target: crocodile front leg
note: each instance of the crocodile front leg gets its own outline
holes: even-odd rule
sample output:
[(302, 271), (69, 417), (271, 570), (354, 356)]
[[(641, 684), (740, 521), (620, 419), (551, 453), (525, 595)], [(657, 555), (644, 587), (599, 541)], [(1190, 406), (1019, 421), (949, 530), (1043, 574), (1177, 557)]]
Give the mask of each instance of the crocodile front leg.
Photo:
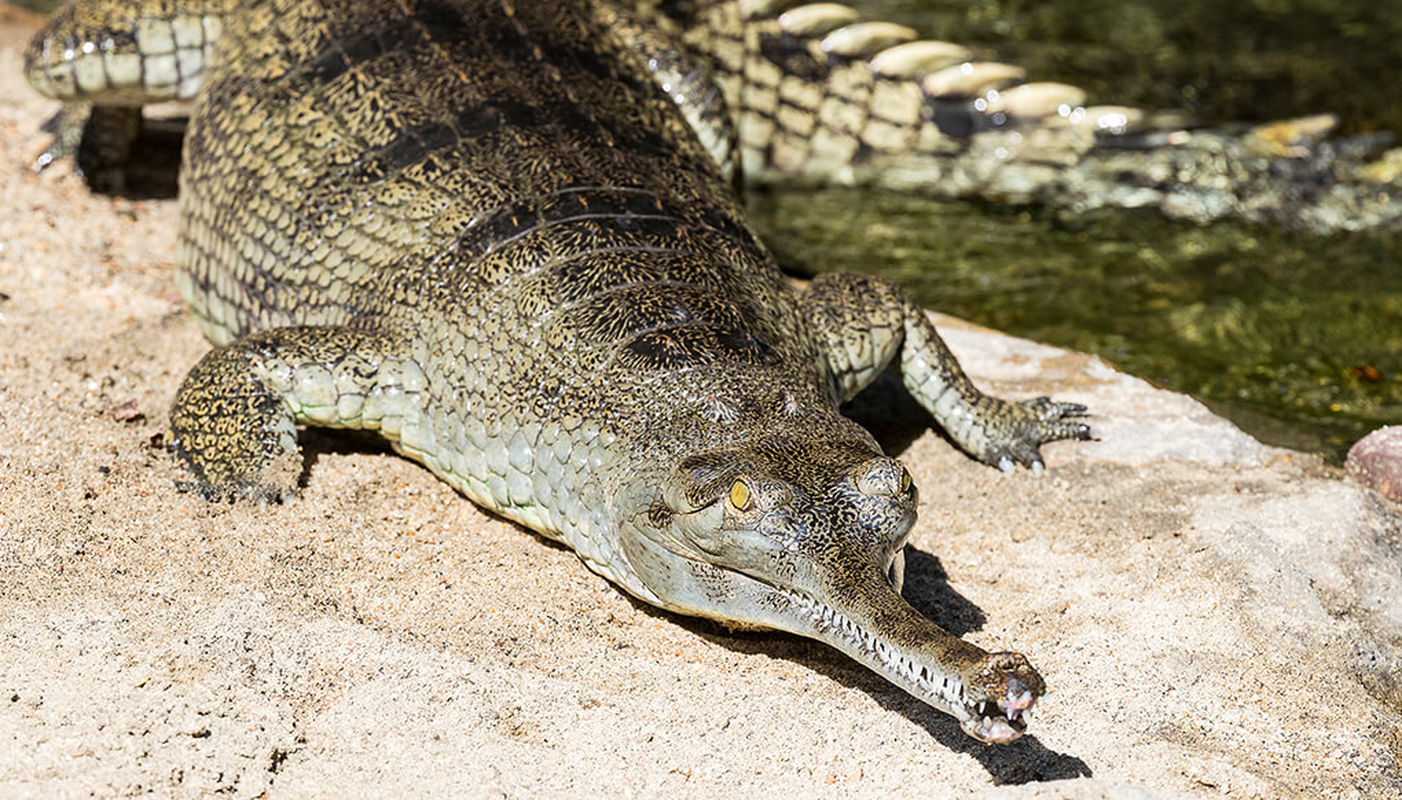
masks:
[(414, 431), (421, 429), (424, 375), (415, 362), (394, 355), (402, 350), (397, 338), (339, 327), (294, 327), (273, 329), (253, 334), (212, 350), (188, 374), (177, 393), (171, 413), (174, 452), (193, 477), (180, 488), (196, 490), (208, 498), (239, 496), (271, 501), (294, 492), (303, 467), (297, 453), (297, 424), (379, 430), (401, 449), (413, 450)]
[(1045, 397), (1018, 402), (1004, 400), (981, 392), (965, 374), (923, 310), (891, 283), (865, 275), (825, 275), (814, 280), (803, 299), (820, 349), (825, 352), (834, 393), (843, 401), (849, 400), (872, 381), (889, 363), (898, 358), (905, 386), (959, 446), (973, 456), (1008, 473), (1017, 463), (1039, 470), (1043, 465), (1038, 446), (1058, 439), (1091, 439), (1090, 427), (1074, 419), (1086, 413), (1084, 405), (1054, 402)]

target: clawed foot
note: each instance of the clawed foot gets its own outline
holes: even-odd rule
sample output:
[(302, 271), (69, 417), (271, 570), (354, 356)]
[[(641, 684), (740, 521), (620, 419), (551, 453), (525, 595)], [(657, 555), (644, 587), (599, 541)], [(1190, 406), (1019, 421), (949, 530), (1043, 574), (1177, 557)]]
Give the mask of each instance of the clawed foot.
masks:
[(61, 160), (72, 159), (74, 172), (82, 176), (82, 169), (79, 164), (78, 154), (86, 125), (90, 116), (91, 108), (88, 104), (73, 103), (66, 104), (40, 127), (41, 131), (51, 134), (52, 138), (47, 146), (34, 160), (31, 168), (37, 173), (42, 172)]
[(74, 173), (85, 178), (91, 188), (101, 193), (120, 193), (126, 186), (126, 167), (133, 144), (141, 133), (142, 121), (140, 107), (112, 106), (93, 106), (87, 103), (68, 103), (40, 128), (53, 136), (51, 143), (35, 158), (33, 171), (42, 172), (60, 161), (71, 159)]
[(986, 743), (1007, 744), (1021, 737), (1027, 729), (1027, 714), (1045, 691), (1045, 685), (1040, 675), (1021, 654), (1011, 652), (989, 653), (967, 687), (966, 717), (961, 721), (961, 728), (970, 736)]
[(299, 496), (300, 482), (304, 472), (303, 459), (298, 451), (282, 453), (268, 462), (260, 469), (250, 467), (251, 459), (232, 460), (228, 463), (212, 462), (182, 448), (178, 440), (170, 449), (178, 462), (191, 479), (175, 481), (178, 491), (195, 493), (208, 501), (216, 502), (248, 500), (261, 504), (271, 504), (294, 500)]
[(996, 466), (1006, 473), (1011, 473), (1019, 463), (1038, 473), (1045, 467), (1038, 446), (1047, 442), (1065, 439), (1087, 440), (1092, 438), (1090, 426), (1075, 420), (1086, 415), (1088, 409), (1082, 404), (1054, 402), (1045, 396), (1030, 400), (1015, 402), (987, 398), (998, 406), (989, 411), (988, 447), (981, 457), (985, 462)]

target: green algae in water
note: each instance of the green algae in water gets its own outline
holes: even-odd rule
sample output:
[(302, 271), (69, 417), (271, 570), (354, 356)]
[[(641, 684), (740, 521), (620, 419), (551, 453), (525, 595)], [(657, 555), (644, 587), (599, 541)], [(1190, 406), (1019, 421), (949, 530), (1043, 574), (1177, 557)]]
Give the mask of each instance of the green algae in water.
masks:
[(1397, 236), (1303, 236), (1259, 226), (1220, 224), (1204, 227), (1172, 222), (1153, 212), (1113, 212), (1079, 217), (854, 189), (834, 189), (805, 194), (777, 192), (751, 198), (755, 222), (786, 267), (799, 272), (865, 271), (896, 279), (925, 306), (1018, 335), (1100, 355), (1131, 373), (1197, 396), (1266, 442), (1322, 453), (1336, 462), (1351, 442), (1382, 424), (1402, 424), (1402, 275)]

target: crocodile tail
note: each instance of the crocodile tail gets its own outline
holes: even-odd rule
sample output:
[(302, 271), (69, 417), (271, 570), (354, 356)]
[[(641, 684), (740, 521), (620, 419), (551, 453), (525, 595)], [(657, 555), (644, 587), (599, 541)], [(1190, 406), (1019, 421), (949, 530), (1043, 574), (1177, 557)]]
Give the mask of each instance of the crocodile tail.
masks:
[(1016, 185), (1027, 180), (1003, 165), (1016, 162), (1038, 168), (1075, 164), (1096, 143), (1097, 135), (1139, 131), (1151, 117), (1133, 108), (1086, 108), (1084, 91), (1065, 84), (1026, 81), (1022, 68), (978, 59), (971, 50), (956, 44), (920, 39), (913, 29), (890, 22), (862, 20), (854, 9), (835, 3), (796, 4), (779, 0), (736, 0), (681, 2), (638, 1), (637, 12), (670, 33), (681, 48), (710, 64), (737, 119), (746, 182), (867, 183), (953, 195), (994, 194), (1017, 200)]
[(1197, 128), (1179, 114), (1089, 103), (1085, 91), (1067, 84), (1030, 81), (1020, 67), (987, 60), (956, 44), (920, 39), (914, 30), (894, 23), (862, 20), (856, 11), (838, 3), (795, 4), (792, 0), (631, 0), (636, 14), (666, 33), (680, 51), (712, 71), (739, 133), (740, 167), (745, 183), (864, 184), (935, 195), (1038, 204), (1081, 211), (1104, 207), (1151, 207), (1171, 217), (1203, 222), (1230, 217), (1322, 233), (1348, 230), (1402, 231), (1402, 148), (1388, 149), (1388, 135), (1331, 139), (1332, 118), (1325, 115), (1246, 128)]
[(733, 105), (723, 88), (725, 75), (719, 71), (712, 56), (703, 48), (694, 49), (681, 43), (686, 35), (704, 34), (710, 28), (694, 17), (680, 19), (663, 14), (655, 5), (632, 9), (604, 2), (594, 8), (599, 34), (609, 39), (623, 52), (632, 52), (642, 61), (654, 80), (674, 101), (727, 180), (740, 184), (738, 127)]
[(46, 96), (63, 101), (133, 106), (173, 99), (193, 99), (203, 74), (213, 55), (223, 18), (233, 10), (239, 0), (181, 0), (177, 2), (71, 2), (56, 10), (25, 52), (25, 75), (35, 90)]

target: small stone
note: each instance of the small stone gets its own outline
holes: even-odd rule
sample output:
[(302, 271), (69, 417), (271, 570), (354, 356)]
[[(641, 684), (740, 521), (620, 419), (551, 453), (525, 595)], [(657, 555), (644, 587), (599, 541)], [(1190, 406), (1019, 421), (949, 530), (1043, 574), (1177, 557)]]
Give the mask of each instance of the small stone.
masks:
[(108, 413), (113, 420), (121, 422), (130, 422), (139, 421), (144, 419), (144, 414), (139, 408), (135, 400), (129, 400), (119, 405), (108, 409)]
[(1379, 428), (1354, 444), (1347, 455), (1346, 464), (1347, 471), (1356, 480), (1394, 502), (1402, 503), (1402, 425)]

